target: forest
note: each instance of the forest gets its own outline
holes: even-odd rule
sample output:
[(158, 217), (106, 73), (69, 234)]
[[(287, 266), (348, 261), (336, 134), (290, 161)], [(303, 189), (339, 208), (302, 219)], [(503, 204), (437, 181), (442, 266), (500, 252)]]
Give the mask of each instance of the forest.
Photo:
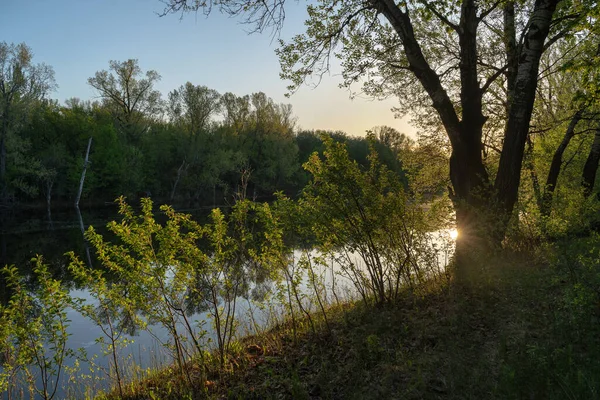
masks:
[[(134, 199), (150, 196), (164, 203), (211, 206), (231, 198), (242, 175), (248, 174), (253, 198), (270, 199), (276, 190), (296, 196), (309, 179), (301, 167), (313, 151), (323, 151), (320, 135), (325, 134), (347, 143), (354, 158), (364, 165), (367, 161), (368, 143), (364, 138), (351, 138), (341, 132), (298, 131), (291, 106), (274, 102), (262, 92), (241, 96), (230, 93), (221, 94), (210, 88), (188, 82), (164, 96), (153, 88), (161, 76), (155, 71), (142, 72), (137, 60), (111, 61), (108, 70), (99, 71), (87, 81), (97, 92), (99, 100), (67, 99), (63, 105), (49, 97), (55, 84), (52, 67), (32, 62), (32, 50), (25, 44), (2, 43), (3, 88), (1, 185), (2, 207), (42, 204), (50, 209), (53, 205), (72, 206), (78, 193), (88, 142), (93, 140), (82, 195), (82, 203), (97, 207), (112, 202), (121, 194)], [(375, 127), (374, 134), (380, 136), (378, 151), (389, 167), (401, 175), (402, 169), (396, 152), (409, 138), (388, 127)]]
[[(50, 97), (55, 84), (52, 66), (36, 63), (27, 44), (0, 43), (0, 193), (3, 211), (33, 208), (52, 209), (77, 205), (82, 181), (81, 203), (90, 208), (111, 204), (119, 213), (106, 224), (75, 228), (81, 244), (56, 260), (37, 253), (28, 263), (3, 266), (0, 314), (0, 387), (6, 398), (187, 399), (224, 398), (363, 399), (594, 399), (600, 397), (600, 177), (600, 5), (595, 1), (558, 1), (464, 0), (458, 1), (324, 0), (306, 5), (306, 19), (301, 34), (279, 39), (289, 5), (280, 0), (262, 2), (165, 0), (159, 18), (225, 15), (236, 18), (253, 33), (274, 35), (281, 71), (290, 96), (315, 80), (327, 79), (336, 61), (341, 67), (342, 88), (375, 99), (396, 98), (395, 116), (408, 116), (417, 131), (415, 138), (378, 123), (361, 138), (339, 132), (299, 129), (290, 104), (278, 104), (262, 92), (239, 96), (188, 82), (165, 94), (154, 89), (161, 74), (140, 69), (138, 60), (111, 61), (87, 80), (97, 95), (96, 100), (69, 99), (63, 105)], [(77, 325), (87, 328), (81, 347), (73, 346)], [(203, 210), (200, 215), (185, 212), (188, 205)]]

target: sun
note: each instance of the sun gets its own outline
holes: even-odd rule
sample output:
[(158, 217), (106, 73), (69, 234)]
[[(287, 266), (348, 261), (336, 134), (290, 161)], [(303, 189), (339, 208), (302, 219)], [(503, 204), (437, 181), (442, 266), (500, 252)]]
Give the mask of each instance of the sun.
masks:
[(452, 240), (456, 240), (457, 239), (459, 234), (458, 231), (459, 230), (453, 229), (451, 230), (450, 231), (450, 236)]

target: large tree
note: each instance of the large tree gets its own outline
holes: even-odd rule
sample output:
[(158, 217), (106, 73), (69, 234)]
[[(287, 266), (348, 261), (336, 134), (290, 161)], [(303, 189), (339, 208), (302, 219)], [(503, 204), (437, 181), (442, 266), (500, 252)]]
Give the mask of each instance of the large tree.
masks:
[[(405, 110), (421, 115), (422, 120), (441, 124), (453, 150), (450, 159), (451, 196), (454, 202), (462, 239), (459, 244), (482, 237), (492, 217), (496, 228), (492, 240), (501, 240), (517, 199), (524, 153), (535, 98), (540, 58), (554, 43), (571, 34), (598, 5), (594, 1), (578, 2), (551, 0), (522, 1), (474, 0), (430, 2), (426, 0), (407, 1), (379, 0), (322, 0), (307, 6), (308, 16), (306, 32), (281, 45), (278, 51), (282, 67), (282, 77), (291, 80), (291, 91), (312, 78), (321, 76), (329, 70), (331, 58), (336, 54), (342, 61), (343, 75), (347, 84), (362, 82), (366, 93), (383, 97), (396, 94)], [(247, 22), (254, 23), (256, 30), (280, 26), (285, 16), (283, 0), (256, 2), (244, 0), (225, 0), (217, 2), (201, 2), (186, 0), (167, 0), (165, 13), (218, 9), (228, 14), (245, 14)], [(483, 159), (484, 139), (490, 131), (501, 138), (500, 155), (491, 175)], [(502, 124), (490, 116), (500, 113)]]
[(212, 117), (220, 111), (221, 107), (221, 96), (216, 90), (200, 85), (193, 85), (190, 81), (178, 88), (169, 93), (167, 112), (172, 122), (181, 126), (193, 137), (206, 130), (208, 127)]
[(54, 72), (52, 68), (44, 64), (32, 64), (33, 52), (25, 43), (16, 44), (9, 44), (5, 42), (0, 42), (0, 199), (5, 199), (7, 193), (6, 180), (7, 136), (18, 128), (19, 123), (23, 122), (29, 111), (55, 87)]
[[(206, 157), (202, 157), (208, 149), (207, 143), (209, 138), (208, 131), (213, 117), (221, 110), (221, 95), (215, 90), (205, 86), (197, 85), (197, 86), (189, 82), (168, 94), (167, 112), (171, 122), (183, 131), (179, 138), (178, 158), (181, 158), (181, 163), (177, 169), (171, 192), (170, 200), (173, 202), (179, 183), (182, 177), (187, 174), (189, 169), (199, 169), (204, 173)], [(194, 186), (198, 187), (198, 179), (191, 179), (196, 181)]]
[(141, 136), (149, 127), (151, 119), (161, 113), (162, 107), (160, 92), (154, 89), (154, 85), (162, 78), (157, 72), (152, 70), (143, 73), (136, 59), (130, 59), (123, 62), (109, 61), (109, 71), (105, 70), (96, 72), (94, 76), (88, 79), (88, 83), (96, 90), (103, 101), (105, 106), (111, 110), (121, 132), (131, 144), (137, 144)]

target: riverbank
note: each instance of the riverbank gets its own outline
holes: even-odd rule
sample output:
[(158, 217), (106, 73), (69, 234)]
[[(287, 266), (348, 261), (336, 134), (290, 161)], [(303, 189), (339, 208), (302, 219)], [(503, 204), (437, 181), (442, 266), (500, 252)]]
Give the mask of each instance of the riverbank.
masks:
[[(460, 289), (448, 282), (435, 282), (416, 295), (407, 292), (399, 301), (386, 307), (376, 308), (357, 303), (333, 306), (324, 314), (312, 314), (312, 324), (305, 318), (295, 333), (290, 324), (279, 326), (261, 335), (246, 338), (235, 346), (227, 364), (221, 369), (214, 361), (205, 365), (206, 375), (201, 374), (203, 367), (197, 365), (190, 370), (197, 372), (193, 386), (182, 385), (167, 368), (148, 379), (128, 386), (128, 399), (210, 398), (387, 399), (531, 398), (535, 399), (598, 398), (600, 391), (600, 337), (598, 297), (598, 240), (588, 238), (532, 252), (505, 254), (476, 264), (477, 278)], [(102, 398), (116, 399), (114, 394)]]

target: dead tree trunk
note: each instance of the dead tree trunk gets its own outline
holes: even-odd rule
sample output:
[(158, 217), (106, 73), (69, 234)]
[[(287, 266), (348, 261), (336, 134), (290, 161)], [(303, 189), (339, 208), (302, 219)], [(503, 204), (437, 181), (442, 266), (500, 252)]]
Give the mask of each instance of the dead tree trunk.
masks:
[(52, 178), (48, 178), (45, 183), (46, 204), (47, 206), (47, 214), (50, 224), (52, 224), (51, 213), (51, 205), (52, 191), (54, 183), (54, 179)]
[(85, 157), (84, 162), (79, 188), (75, 202), (75, 207), (77, 207), (78, 208), (83, 188), (84, 180), (85, 180), (86, 172), (89, 160), (89, 154), (92, 142), (92, 137), (89, 138), (89, 139)]
[(185, 160), (183, 160), (182, 163), (178, 169), (175, 181), (174, 181), (170, 197), (170, 202), (172, 205), (175, 196), (177, 187), (182, 175), (186, 172), (188, 164), (187, 164)]

